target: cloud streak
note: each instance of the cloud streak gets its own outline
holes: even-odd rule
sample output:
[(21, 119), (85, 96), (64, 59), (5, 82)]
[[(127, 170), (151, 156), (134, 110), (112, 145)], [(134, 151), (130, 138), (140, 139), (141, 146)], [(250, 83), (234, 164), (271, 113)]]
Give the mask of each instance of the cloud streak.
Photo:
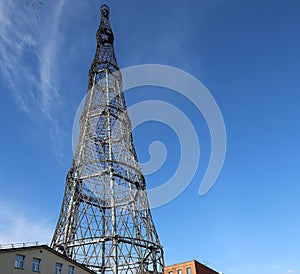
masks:
[(57, 52), (62, 39), (59, 30), (60, 19), (63, 11), (65, 0), (60, 0), (55, 7), (54, 12), (50, 19), (51, 23), (46, 25), (51, 25), (51, 29), (47, 33), (47, 38), (42, 48), (39, 56), (40, 64), (40, 77), (41, 101), (41, 109), (44, 114), (51, 120), (51, 108), (53, 107), (52, 103), (56, 103), (59, 101), (60, 97), (57, 87), (58, 86), (53, 83), (59, 80), (56, 74), (56, 70), (55, 65), (56, 64)]
[[(62, 159), (61, 152), (57, 152), (62, 148), (62, 141), (65, 135), (64, 117), (61, 113), (67, 102), (60, 90), (66, 90), (62, 87), (61, 78), (61, 60), (59, 57), (59, 50), (63, 43), (63, 35), (60, 28), (64, 6), (68, 0), (57, 0), (41, 6), (40, 18), (39, 23), (31, 9), (25, 2), (5, 1), (0, 1), (0, 38), (2, 42), (0, 45), (0, 78), (4, 84), (1, 88), (1, 92), (9, 93), (14, 100), (18, 109), (27, 114), (27, 117), (34, 122), (34, 130), (31, 132), (37, 132), (41, 126), (43, 132), (38, 137), (38, 142), (46, 143), (47, 148), (51, 142), (51, 146), (56, 148), (52, 150), (58, 159)], [(36, 138), (35, 134), (29, 138)]]
[(0, 239), (0, 244), (2, 244), (32, 242), (48, 243), (51, 238), (53, 231), (53, 229), (46, 219), (40, 219), (37, 221), (33, 221), (31, 216), (26, 216), (20, 213), (6, 208), (0, 207), (0, 232), (1, 230)]
[(6, 84), (6, 91), (11, 92), (19, 108), (29, 114), (36, 111), (41, 112), (51, 121), (56, 109), (55, 102), (60, 101), (60, 96), (57, 88), (59, 79), (55, 70), (55, 66), (57, 59), (57, 50), (62, 39), (59, 30), (59, 26), (65, 0), (60, 0), (51, 7), (47, 6), (47, 11), (49, 11), (46, 20), (41, 20), (41, 26), (36, 22), (34, 16), (28, 16), (29, 7), (13, 1), (2, 1), (0, 4), (0, 37), (2, 42), (0, 45), (0, 70)]
[[(24, 79), (22, 80), (30, 83), (35, 82), (35, 79), (31, 77), (30, 73), (22, 63), (23, 57), (26, 55), (27, 49), (35, 46), (35, 40), (31, 31), (26, 29), (26, 25), (28, 24), (28, 20), (22, 9), (14, 13), (15, 9), (13, 1), (2, 1), (0, 4), (0, 22), (1, 26), (0, 31), (0, 38), (2, 42), (0, 45), (0, 69), (9, 90), (13, 92), (13, 95), (19, 107), (25, 112), (29, 112), (29, 108), (25, 97), (24, 90), (20, 89), (20, 83), (21, 85), (20, 76)], [(22, 16), (24, 24), (17, 23)], [(26, 94), (28, 99), (33, 93)]]

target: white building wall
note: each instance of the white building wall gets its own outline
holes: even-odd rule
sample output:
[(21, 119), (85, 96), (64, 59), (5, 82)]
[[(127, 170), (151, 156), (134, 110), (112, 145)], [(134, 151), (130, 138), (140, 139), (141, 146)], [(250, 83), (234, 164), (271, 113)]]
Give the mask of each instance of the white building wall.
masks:
[[(55, 269), (56, 263), (60, 263), (63, 265), (62, 270), (62, 274), (68, 274), (68, 266), (74, 266), (75, 269), (74, 274), (90, 274), (90, 272), (85, 270), (81, 268), (77, 265), (58, 255), (42, 247), (36, 247), (31, 249), (29, 248), (20, 249), (0, 250), (0, 274), (55, 274)], [(15, 267), (15, 263), (16, 255), (21, 255), (25, 256), (24, 265), (24, 269), (20, 269)], [(40, 272), (32, 271), (32, 263), (34, 257), (41, 260), (40, 268)]]

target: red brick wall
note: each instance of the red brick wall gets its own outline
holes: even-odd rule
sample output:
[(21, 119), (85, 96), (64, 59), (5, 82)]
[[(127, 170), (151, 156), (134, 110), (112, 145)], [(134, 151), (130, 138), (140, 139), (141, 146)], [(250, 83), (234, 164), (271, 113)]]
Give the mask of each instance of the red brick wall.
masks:
[(219, 274), (219, 273), (208, 267), (204, 265), (197, 262), (196, 263), (196, 273), (199, 274), (197, 273), (202, 274)]
[(164, 270), (164, 274), (169, 274), (172, 270), (172, 274), (178, 274), (178, 270), (180, 269), (182, 270), (182, 274), (187, 274), (187, 268), (190, 267), (191, 269), (191, 274), (219, 274), (219, 273), (200, 263), (194, 260), (177, 264), (175, 264), (170, 266), (166, 266)]

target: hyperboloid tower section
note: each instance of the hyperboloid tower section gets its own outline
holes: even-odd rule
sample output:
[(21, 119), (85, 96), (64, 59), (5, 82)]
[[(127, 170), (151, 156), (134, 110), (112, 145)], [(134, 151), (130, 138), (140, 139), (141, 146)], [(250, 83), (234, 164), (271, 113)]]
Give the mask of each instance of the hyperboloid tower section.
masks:
[(78, 142), (71, 168), (66, 176), (66, 186), (60, 215), (51, 245), (56, 250), (99, 273), (163, 273), (163, 252), (152, 219), (145, 187), (145, 180), (138, 163), (131, 133), (132, 128), (127, 112), (122, 86), (122, 77), (115, 57), (113, 44), (114, 37), (109, 20), (109, 8), (102, 4), (100, 25), (97, 34), (97, 46), (95, 56), (89, 71), (88, 90), (83, 111), (80, 120), (80, 130)]

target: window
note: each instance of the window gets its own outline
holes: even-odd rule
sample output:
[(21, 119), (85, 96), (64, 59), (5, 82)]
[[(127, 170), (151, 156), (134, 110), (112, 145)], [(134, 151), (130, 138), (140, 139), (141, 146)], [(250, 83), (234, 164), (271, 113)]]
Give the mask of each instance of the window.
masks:
[(168, 274), (173, 274), (173, 271), (169, 271)]
[(187, 274), (191, 274), (191, 269), (192, 268), (188, 267), (187, 266), (186, 271)]
[(55, 274), (62, 274), (62, 268), (63, 264), (59, 263), (56, 263), (55, 272)]
[(33, 258), (32, 263), (32, 271), (39, 272), (40, 272), (40, 267), (41, 259), (35, 258)]
[(24, 269), (24, 264), (25, 256), (23, 255), (16, 255), (15, 264), (13, 265), (17, 268)]
[(182, 269), (178, 269), (177, 273), (180, 274), (182, 274)]
[(74, 266), (70, 266), (69, 264), (68, 269), (68, 274), (74, 274), (75, 267)]

